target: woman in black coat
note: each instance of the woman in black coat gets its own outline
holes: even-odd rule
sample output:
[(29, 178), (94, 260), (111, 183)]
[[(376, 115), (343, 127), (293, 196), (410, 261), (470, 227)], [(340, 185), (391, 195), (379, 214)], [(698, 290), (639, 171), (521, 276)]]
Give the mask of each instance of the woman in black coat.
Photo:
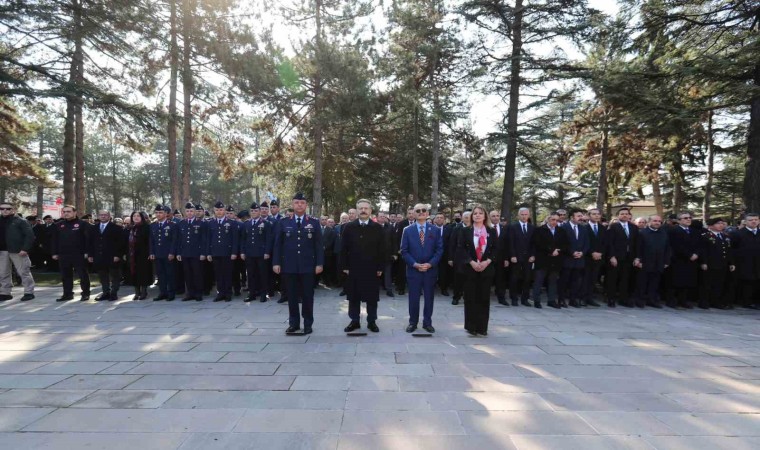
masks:
[(464, 328), (472, 336), (487, 336), (490, 306), (490, 289), (495, 269), (492, 262), (498, 261), (498, 238), (495, 230), (489, 226), (488, 214), (482, 206), (475, 206), (472, 211), (471, 219), (472, 225), (463, 229), (459, 236), (457, 251), (457, 259), (458, 266), (462, 267), (464, 278)]
[(132, 224), (127, 237), (127, 265), (135, 290), (135, 294), (132, 300), (142, 300), (147, 298), (147, 289), (154, 281), (152, 265), (149, 259), (149, 245), (150, 225), (148, 217), (146, 213), (142, 211), (135, 211), (130, 216)]

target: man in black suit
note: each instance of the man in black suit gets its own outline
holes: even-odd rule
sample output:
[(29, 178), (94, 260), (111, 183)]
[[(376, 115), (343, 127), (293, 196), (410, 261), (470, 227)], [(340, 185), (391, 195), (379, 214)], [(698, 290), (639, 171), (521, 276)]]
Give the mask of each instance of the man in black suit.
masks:
[(512, 224), (503, 235), (502, 248), (506, 248), (506, 255), (511, 266), (510, 277), (510, 296), (512, 306), (518, 306), (518, 295), (523, 306), (530, 306), (528, 300), (530, 293), (532, 271), (535, 260), (535, 251), (532, 243), (535, 226), (529, 222), (530, 214), (530, 208), (523, 207), (518, 210), (518, 220)]
[(393, 262), (395, 261), (396, 255), (394, 249), (397, 245), (395, 243), (395, 232), (386, 212), (379, 212), (378, 215), (377, 222), (382, 228), (383, 236), (385, 241), (386, 253), (386, 260), (383, 273), (383, 277), (381, 283), (386, 292), (386, 295), (390, 297), (395, 297), (393, 290)]
[(697, 280), (699, 268), (700, 246), (700, 232), (692, 228), (692, 222), (691, 214), (687, 212), (680, 212), (677, 217), (680, 224), (669, 229), (669, 239), (673, 254), (671, 265), (671, 284), (672, 294), (668, 295), (667, 306), (674, 308), (682, 307), (688, 309), (692, 308), (688, 300), (696, 297)]
[(367, 314), (367, 326), (370, 331), (378, 332), (380, 328), (376, 325), (377, 315), (377, 306), (379, 299), (379, 280), (385, 267), (387, 256), (386, 239), (381, 225), (369, 219), (372, 211), (370, 202), (364, 199), (357, 201), (358, 219), (345, 225), (342, 231), (341, 266), (347, 277), (345, 288), (349, 304), (349, 315), (351, 322), (343, 331), (350, 332), (360, 328), (361, 302), (366, 302)]
[(657, 215), (651, 215), (647, 221), (648, 226), (639, 232), (634, 266), (640, 269), (637, 280), (637, 291), (636, 306), (643, 308), (647, 305), (657, 308), (662, 308), (659, 298), (659, 287), (661, 278), (664, 271), (669, 265), (671, 260), (671, 249), (668, 232), (662, 229), (662, 218)]
[(466, 225), (464, 221), (469, 219), (471, 212), (467, 211), (463, 213), (458, 212), (454, 214), (455, 219), (451, 227), (449, 238), (445, 252), (446, 252), (447, 264), (450, 270), (452, 280), (451, 283), (453, 290), (453, 294), (452, 305), (458, 305), (464, 293), (465, 274), (463, 272), (463, 267), (455, 262), (457, 248), (461, 234)]
[[(508, 238), (506, 230), (501, 223), (501, 216), (499, 211), (494, 210), (489, 213), (489, 217), (491, 225), (496, 232), (498, 241), (499, 242), (497, 255), (499, 260), (493, 262), (494, 266), (494, 292), (497, 298), (498, 303), (507, 307), (506, 295), (507, 283), (507, 270), (508, 264), (503, 264), (507, 260), (504, 255), (504, 250), (508, 244)], [(501, 235), (505, 235), (503, 239)]]
[(749, 213), (745, 215), (746, 226), (738, 230), (732, 235), (731, 240), (737, 267), (736, 271), (738, 276), (740, 292), (739, 296), (744, 307), (755, 309), (760, 309), (760, 231), (758, 227), (760, 224), (760, 219), (757, 213)]
[(442, 296), (449, 296), (448, 287), (451, 280), (448, 270), (450, 267), (448, 264), (449, 255), (447, 246), (450, 242), (450, 238), (451, 230), (445, 222), (446, 218), (444, 212), (438, 212), (433, 221), (436, 231), (439, 233), (443, 240), (443, 256), (439, 262), (438, 271), (438, 283)]
[(570, 220), (560, 227), (568, 235), (569, 245), (569, 250), (564, 258), (563, 265), (560, 277), (559, 300), (561, 305), (566, 307), (568, 299), (570, 306), (577, 308), (583, 306), (582, 302), (584, 301), (583, 290), (583, 282), (585, 271), (586, 256), (589, 252), (590, 248), (590, 240), (587, 229), (581, 222), (583, 211), (574, 209), (569, 212), (570, 216)]
[(400, 257), (400, 243), (402, 239), (403, 231), (409, 225), (414, 222), (414, 207), (407, 208), (406, 218), (396, 223), (395, 231), (396, 235), (396, 242), (399, 243), (399, 248), (394, 248), (397, 256), (396, 263), (396, 275), (397, 293), (400, 295), (404, 295), (406, 287), (406, 264)]
[(595, 283), (599, 280), (600, 272), (604, 263), (604, 254), (606, 243), (605, 233), (607, 232), (607, 228), (601, 225), (601, 210), (594, 208), (588, 211), (589, 221), (587, 227), (589, 238), (589, 250), (586, 256), (583, 286), (583, 295), (586, 305), (596, 307), (600, 306), (594, 299)]
[(537, 228), (533, 234), (532, 244), (535, 251), (535, 277), (533, 287), (533, 297), (534, 307), (541, 308), (540, 293), (545, 281), (547, 282), (547, 305), (556, 308), (561, 308), (562, 304), (557, 301), (557, 285), (564, 258), (568, 254), (569, 240), (567, 233), (557, 226), (559, 217), (558, 213), (554, 212), (547, 219), (545, 225)]
[(615, 307), (618, 301), (624, 306), (634, 307), (630, 300), (630, 288), (629, 284), (635, 256), (638, 232), (638, 228), (630, 222), (631, 218), (630, 208), (624, 207), (617, 211), (618, 222), (610, 225), (607, 235), (607, 249), (605, 256), (608, 262), (606, 279), (608, 307)]
[(701, 282), (699, 300), (699, 308), (706, 309), (712, 307), (723, 309), (732, 309), (731, 300), (733, 291), (729, 282), (729, 274), (735, 270), (733, 251), (731, 247), (731, 239), (724, 232), (727, 223), (722, 218), (712, 218), (707, 221), (708, 230), (701, 235), (701, 246), (703, 250), (701, 254), (700, 264), (701, 274)]
[(336, 278), (336, 256), (334, 251), (336, 235), (334, 226), (330, 224), (330, 220), (328, 216), (323, 216), (320, 221), (322, 229), (323, 242), (325, 262), (325, 269), (321, 277), (325, 286), (333, 286)]
[(98, 214), (99, 224), (90, 227), (87, 242), (87, 249), (88, 260), (97, 272), (102, 289), (102, 293), (95, 299), (96, 301), (107, 300), (113, 301), (118, 299), (118, 292), (121, 280), (120, 263), (126, 252), (126, 242), (123, 234), (123, 230), (112, 222), (110, 212), (102, 209)]

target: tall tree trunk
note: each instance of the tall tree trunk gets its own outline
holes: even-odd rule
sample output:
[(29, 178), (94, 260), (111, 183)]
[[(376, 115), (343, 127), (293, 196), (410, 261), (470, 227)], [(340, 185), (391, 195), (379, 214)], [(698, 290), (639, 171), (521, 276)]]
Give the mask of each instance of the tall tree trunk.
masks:
[[(44, 211), (44, 183), (42, 179), (37, 180), (36, 206), (36, 212), (38, 219), (42, 219)], [(40, 136), (39, 147), (39, 151), (38, 156), (40, 161), (42, 161), (44, 153), (44, 140), (41, 134)]]
[(707, 173), (702, 211), (703, 219), (705, 222), (710, 219), (710, 210), (713, 187), (714, 175), (714, 161), (715, 157), (713, 133), (713, 112), (709, 110), (707, 121)]
[(598, 176), (598, 187), (596, 203), (596, 207), (601, 212), (603, 211), (608, 199), (608, 177), (607, 175), (609, 155), (609, 129), (605, 118), (605, 124), (602, 133), (602, 146), (600, 160), (600, 170)]
[(178, 79), (179, 53), (177, 33), (177, 0), (169, 0), (170, 8), (170, 85), (168, 118), (167, 141), (169, 166), (169, 179), (172, 190), (172, 207), (177, 208), (181, 206), (180, 191), (181, 187), (178, 179), (177, 154), (177, 97)]
[(120, 205), (121, 201), (121, 183), (117, 175), (118, 171), (117, 169), (116, 146), (113, 139), (112, 133), (110, 136), (111, 160), (111, 188), (113, 207), (113, 213), (115, 217), (120, 217), (122, 213)]
[(664, 208), (662, 195), (661, 190), (659, 172), (659, 168), (655, 169), (651, 175), (651, 180), (653, 192), (653, 198), (655, 205), (657, 215), (663, 218), (664, 212)]
[[(73, 97), (67, 97), (66, 117), (64, 127), (64, 138), (62, 151), (63, 161), (63, 190), (64, 204), (69, 205), (76, 205), (75, 185), (74, 181), (75, 161), (75, 101)], [(73, 82), (75, 69), (75, 65), (72, 60), (70, 72), (70, 81)]]
[(512, 217), (511, 211), (514, 201), (518, 130), (519, 94), (521, 83), (521, 51), (523, 43), (522, 38), (522, 30), (524, 9), (522, 0), (516, 0), (514, 10), (514, 20), (512, 24), (512, 48), (511, 57), (509, 102), (507, 126), (507, 133), (508, 137), (501, 210), (504, 217)]
[[(84, 160), (84, 153), (83, 104), (81, 94), (77, 92), (74, 106), (75, 124), (75, 165), (76, 173), (75, 178), (76, 200), (76, 204), (78, 211), (86, 211), (86, 190)], [(74, 0), (74, 8), (73, 12), (74, 24), (74, 38), (75, 48), (73, 58), (73, 62), (76, 67), (74, 83), (78, 89), (83, 85), (84, 77), (84, 64), (83, 49), (82, 0)]]
[[(743, 194), (746, 208), (748, 212), (760, 212), (760, 95), (755, 95), (750, 102), (750, 118), (748, 138), (746, 169), (743, 188)], [(760, 64), (757, 64), (754, 69), (754, 86), (760, 90)], [(760, 9), (759, 7), (756, 19), (756, 27), (760, 27)]]
[(313, 79), (313, 84), (314, 108), (312, 120), (313, 126), (314, 150), (314, 173), (313, 186), (312, 215), (318, 218), (321, 214), (322, 200), (323, 156), (323, 136), (321, 84), (322, 83), (320, 66), (321, 62), (320, 56), (322, 52), (322, 24), (321, 20), (322, 8), (322, 0), (316, 0), (315, 7), (315, 41), (316, 45), (315, 64), (315, 73)]
[[(439, 170), (441, 149), (440, 146), (440, 102), (439, 93), (434, 85), (435, 92), (433, 102), (433, 118), (432, 129), (433, 135), (432, 150), (431, 195), (431, 215), (435, 215), (438, 211), (439, 197)], [(433, 77), (431, 74), (431, 82), (433, 82)]]
[(192, 45), (193, 19), (195, 8), (195, 0), (183, 0), (183, 21), (182, 25), (183, 47), (183, 65), (182, 69), (183, 97), (184, 106), (183, 113), (184, 118), (183, 127), (183, 147), (182, 170), (182, 189), (181, 198), (185, 199), (189, 199), (190, 195), (190, 179), (193, 137), (192, 130), (192, 98), (194, 91), (194, 83), (191, 65), (192, 51)]
[(671, 176), (673, 184), (672, 199), (672, 206), (673, 214), (678, 214), (682, 211), (684, 206), (683, 202), (684, 198), (683, 187), (683, 175), (681, 163), (681, 155), (679, 153), (675, 155), (678, 160), (673, 162), (671, 168)]
[(415, 204), (420, 201), (419, 198), (419, 123), (419, 111), (417, 106), (415, 106), (413, 116), (414, 123), (413, 124), (413, 129), (412, 150), (413, 154), (412, 175), (412, 202)]

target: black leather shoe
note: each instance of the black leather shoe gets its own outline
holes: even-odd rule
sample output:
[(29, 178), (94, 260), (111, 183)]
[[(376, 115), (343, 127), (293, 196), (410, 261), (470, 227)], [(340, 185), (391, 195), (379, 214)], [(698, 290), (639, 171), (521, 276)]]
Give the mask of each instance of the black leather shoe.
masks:
[(406, 293), (404, 289), (399, 289), (398, 292), (399, 295), (404, 295)]
[(487, 337), (488, 335), (488, 333), (486, 332), (482, 332), (478, 334), (482, 335), (480, 336)]
[(88, 301), (90, 299), (90, 295), (89, 293), (87, 294), (82, 294), (80, 298), (80, 301)]
[(153, 301), (158, 301), (165, 300), (169, 297), (166, 295), (161, 294), (161, 295), (158, 296), (153, 298)]
[(311, 327), (304, 327), (304, 334), (311, 334), (313, 331)]
[(203, 297), (201, 296), (199, 296), (194, 299), (198, 302), (203, 301)]
[(231, 302), (232, 298), (233, 297), (227, 296), (225, 296), (224, 299), (225, 302)]
[(449, 297), (448, 296), (450, 295), (448, 291), (448, 290), (445, 289), (441, 291), (441, 295)]
[(395, 296), (392, 290), (388, 290), (386, 293), (388, 297), (395, 297)]
[(246, 303), (250, 302), (254, 300), (254, 298), (248, 297), (247, 296), (244, 300), (245, 304)]
[(300, 330), (300, 327), (297, 327), (291, 326), (286, 329), (286, 333), (292, 333), (297, 331)]
[(346, 294), (344, 290), (342, 290), (341, 292), (340, 290), (339, 296), (346, 296)]
[(95, 301), (109, 300), (111, 294), (108, 292), (103, 292), (95, 298)]
[(662, 309), (663, 307), (660, 303), (651, 302), (646, 304), (648, 305), (646, 306), (654, 307), (652, 308)]
[(355, 322), (351, 322), (348, 326), (344, 328), (344, 332), (348, 333), (353, 331), (361, 328), (360, 324)]
[(261, 303), (264, 303), (268, 301), (268, 298), (266, 297), (262, 297), (260, 300)]
[(540, 302), (534, 302), (533, 306), (538, 309), (542, 309), (542, 306)]
[(509, 305), (507, 301), (504, 299), (500, 299), (499, 298), (498, 303), (502, 305), (507, 306)]
[(241, 293), (238, 289), (238, 291), (234, 291), (234, 296), (237, 297), (241, 295)]
[(475, 337), (477, 336), (477, 333), (473, 331), (469, 330), (466, 330), (469, 335)]
[(552, 307), (558, 309), (562, 308), (561, 307), (561, 304), (557, 302), (553, 301), (549, 301), (547, 304), (547, 306)]
[(367, 328), (371, 331), (376, 333), (380, 331), (379, 327), (373, 322), (369, 323), (368, 322)]
[(588, 306), (599, 307), (600, 307), (600, 304), (594, 301), (594, 300), (590, 300), (586, 302)]
[(435, 328), (431, 325), (429, 326), (423, 326), (423, 329), (430, 333), (435, 333)]
[(73, 300), (73, 295), (65, 295), (61, 297), (55, 300), (58, 302), (61, 302)]
[(176, 298), (175, 297), (174, 295), (171, 295), (167, 296), (166, 300), (167, 302), (172, 301)]
[(2, 295), (0, 295), (0, 301), (5, 301), (10, 300), (14, 297), (12, 295), (4, 294)]
[(411, 333), (415, 331), (417, 328), (417, 326), (412, 324), (411, 324), (407, 326), (406, 331), (407, 333)]
[(453, 299), (451, 303), (451, 304), (456, 306), (457, 305), (459, 304), (459, 300), (457, 299)]
[(110, 297), (109, 300), (110, 301), (114, 301), (118, 300), (118, 293), (116, 292), (112, 292)]
[(20, 301), (29, 301), (34, 299), (36, 295), (32, 294), (25, 294), (21, 297)]

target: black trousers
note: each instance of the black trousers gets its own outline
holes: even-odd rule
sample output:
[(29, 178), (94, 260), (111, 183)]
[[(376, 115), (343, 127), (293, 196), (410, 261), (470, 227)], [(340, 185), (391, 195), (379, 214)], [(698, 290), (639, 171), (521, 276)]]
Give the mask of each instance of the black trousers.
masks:
[(709, 270), (700, 272), (700, 285), (699, 306), (704, 307), (726, 307), (731, 306), (733, 296), (732, 287), (728, 282), (730, 277), (728, 269), (707, 269)]
[(510, 297), (513, 302), (517, 301), (519, 296), (519, 301), (527, 301), (530, 295), (532, 264), (526, 260), (527, 261), (511, 264), (510, 279)]
[(186, 288), (186, 296), (198, 299), (202, 298), (204, 290), (204, 277), (203, 266), (205, 262), (200, 260), (199, 257), (182, 257), (182, 263)]
[(201, 262), (203, 273), (204, 293), (210, 293), (212, 288), (215, 283), (215, 271), (213, 263), (206, 260)]
[(104, 267), (98, 267), (98, 271), (99, 281), (102, 287), (103, 293), (108, 294), (116, 294), (120, 288), (121, 276), (120, 263), (116, 263), (112, 265)]
[(186, 289), (185, 277), (184, 270), (183, 271), (184, 266), (182, 262), (178, 261), (175, 255), (174, 264), (175, 286), (175, 292), (178, 294), (184, 294)]
[(638, 306), (649, 305), (656, 305), (660, 304), (659, 292), (662, 273), (658, 272), (647, 272), (639, 270), (637, 278), (637, 298), (636, 302)]
[(740, 289), (739, 300), (744, 307), (752, 305), (760, 305), (760, 280), (751, 280), (741, 279), (739, 283)]
[(595, 288), (596, 284), (599, 279), (601, 269), (603, 264), (603, 260), (586, 259), (583, 280), (583, 300), (588, 301), (593, 300), (595, 296)]
[(69, 296), (73, 295), (73, 280), (75, 271), (79, 278), (82, 295), (90, 295), (90, 280), (85, 259), (82, 255), (61, 255), (59, 258), (59, 265), (61, 276), (64, 296)]
[(494, 288), (494, 292), (498, 300), (504, 300), (506, 295), (507, 285), (507, 269), (503, 267), (503, 261), (499, 260), (495, 260), (490, 266), (489, 264), (489, 269), (493, 268), (493, 272), (494, 272), (492, 281)]
[(558, 294), (560, 300), (565, 300), (578, 301), (584, 299), (583, 285), (585, 268), (563, 268), (560, 275)]
[(399, 254), (399, 258), (396, 261), (396, 283), (397, 291), (401, 292), (405, 291), (407, 282), (406, 271), (406, 264)]
[(475, 272), (472, 268), (468, 266), (464, 268), (463, 276), (465, 280), (464, 285), (464, 326), (465, 330), (476, 333), (487, 333), (488, 327), (490, 308), (490, 286), (496, 271), (492, 264), (487, 269), (482, 272)]
[(610, 301), (614, 301), (618, 300), (626, 302), (630, 299), (630, 278), (632, 270), (632, 260), (626, 258), (624, 259), (618, 259), (616, 268), (609, 264), (607, 267), (606, 284), (607, 296)]
[(238, 258), (233, 261), (232, 280), (232, 286), (234, 291), (236, 295), (239, 294), (245, 281), (245, 277), (246, 269), (245, 262)]
[[(289, 325), (293, 327), (300, 328), (301, 315), (303, 318), (303, 324), (305, 328), (310, 328), (313, 324), (314, 283), (315, 273), (308, 273), (306, 274), (282, 274), (283, 284), (287, 285), (289, 313)], [(300, 301), (300, 312), (299, 309), (299, 299)]]
[(438, 266), (438, 284), (441, 291), (447, 291), (452, 282), (453, 267), (448, 265), (448, 261), (442, 258)]
[(259, 296), (262, 301), (266, 301), (268, 290), (268, 266), (267, 261), (263, 257), (252, 257), (246, 257), (245, 264), (247, 273), (248, 287), (249, 291), (248, 298), (253, 299)]
[(218, 295), (229, 299), (232, 295), (232, 278), (233, 260), (230, 259), (230, 256), (213, 256), (212, 259), (217, 288), (217, 293)]

